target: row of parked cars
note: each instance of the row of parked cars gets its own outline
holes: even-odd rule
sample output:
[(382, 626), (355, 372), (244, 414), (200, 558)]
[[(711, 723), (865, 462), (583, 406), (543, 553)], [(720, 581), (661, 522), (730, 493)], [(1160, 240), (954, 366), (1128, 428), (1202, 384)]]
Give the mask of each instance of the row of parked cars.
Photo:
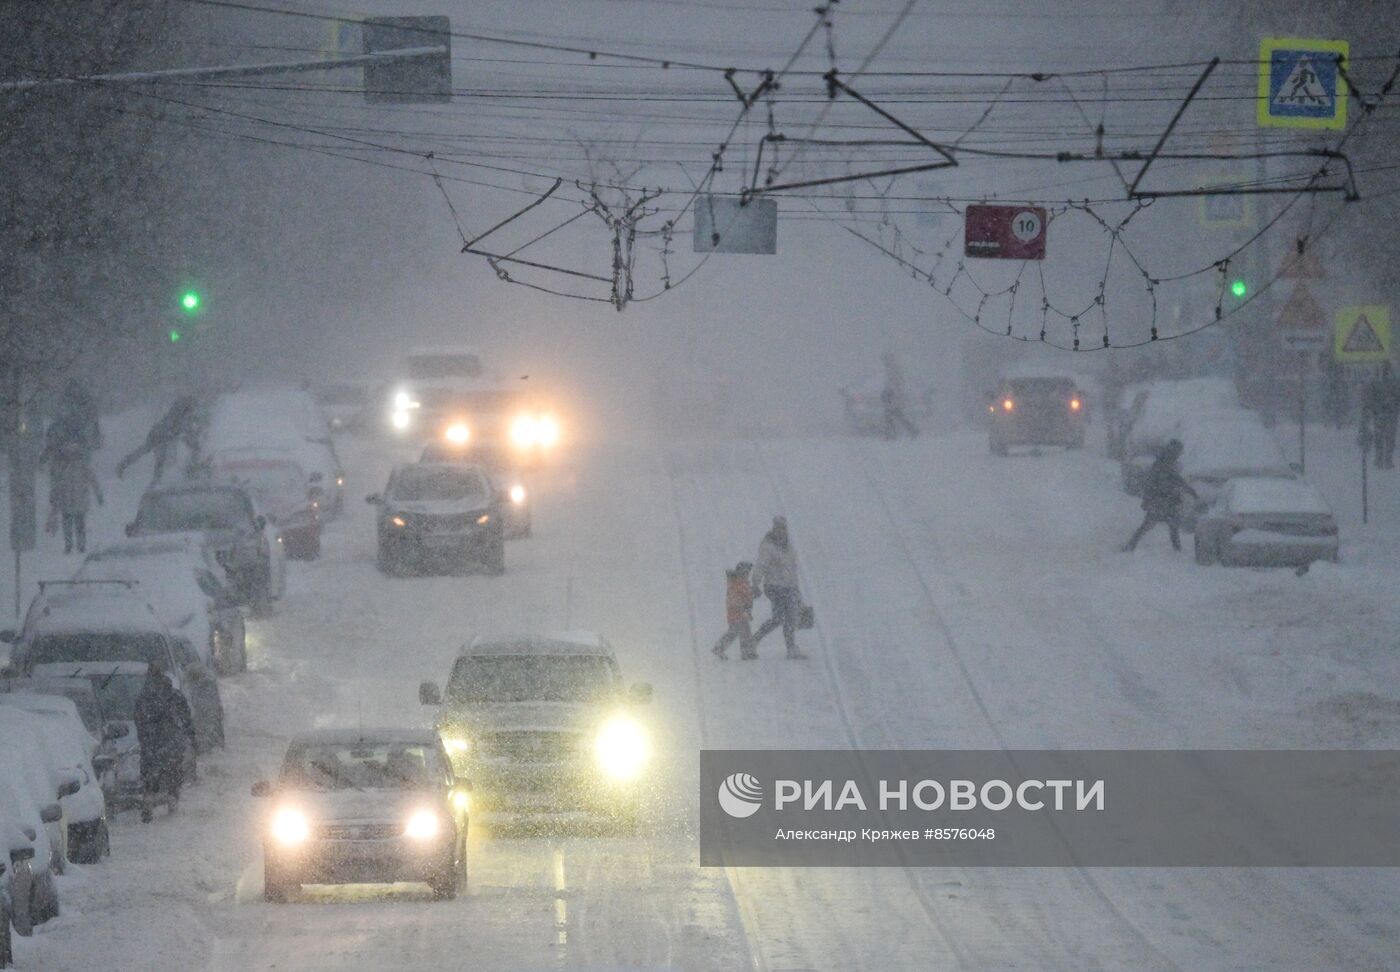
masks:
[(110, 851), (108, 815), (143, 804), (134, 708), (152, 664), (164, 671), (189, 704), (195, 732), (184, 759), (186, 780), (194, 779), (199, 754), (224, 744), (224, 712), (218, 676), (243, 671), (248, 666), (245, 612), (267, 613), (285, 591), (286, 559), (318, 557), (322, 523), (344, 507), (344, 479), (324, 417), (310, 395), (301, 389), (276, 387), (236, 391), (209, 402), (185, 481), (156, 484), (143, 495), (123, 540), (89, 554), (70, 579), (42, 582), (17, 629), (0, 632), (9, 654), (0, 679), (0, 949), (0, 968), (9, 962), (10, 929), (25, 934), (60, 911), (55, 877), (70, 863), (99, 863)]
[(1181, 473), (1198, 495), (1183, 497), (1182, 527), (1194, 531), (1195, 560), (1202, 565), (1285, 566), (1303, 569), (1316, 560), (1336, 561), (1340, 553), (1336, 518), (1317, 488), (1302, 478), (1298, 466), (1287, 459), (1276, 438), (1257, 413), (1242, 407), (1233, 382), (1219, 377), (1142, 382), (1124, 388), (1108, 419), (1108, 451), (1120, 464), (1123, 488), (1131, 495), (1141, 495), (1151, 465), (1170, 440), (1182, 442)]

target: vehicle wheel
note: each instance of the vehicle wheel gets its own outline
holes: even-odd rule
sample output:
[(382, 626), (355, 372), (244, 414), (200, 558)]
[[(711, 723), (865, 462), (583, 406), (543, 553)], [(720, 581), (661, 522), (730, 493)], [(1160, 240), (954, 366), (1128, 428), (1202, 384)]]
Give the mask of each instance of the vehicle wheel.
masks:
[(15, 932), (22, 937), (28, 937), (32, 935), (37, 906), (35, 895), (36, 889), (32, 880), (27, 902), (12, 902), (13, 912), (10, 917)]
[(1202, 532), (1198, 530), (1194, 537), (1194, 557), (1196, 564), (1205, 566), (1216, 563), (1216, 557), (1208, 536), (1203, 536)]
[(82, 839), (75, 841), (70, 837), (69, 858), (71, 862), (81, 864), (98, 864), (106, 854), (110, 853), (107, 825), (105, 820), (99, 820), (90, 833), (84, 832)]
[(1009, 451), (1007, 445), (994, 438), (989, 438), (989, 448), (992, 455), (1002, 457), (1007, 456)]
[(11, 927), (10, 917), (6, 911), (0, 911), (0, 969), (8, 968), (13, 962)]
[(264, 868), (265, 872), (263, 896), (265, 901), (272, 903), (285, 903), (291, 895), (300, 890), (300, 885), (289, 882), (282, 878), (275, 870), (269, 869), (268, 864), (265, 859)]
[(499, 576), (504, 574), (506, 570), (505, 559), (505, 544), (503, 535), (499, 534), (494, 540), (486, 558), (486, 572), (493, 576)]
[(467, 877), (467, 865), (465, 839), (459, 838), (456, 858), (447, 873), (428, 882), (435, 900), (453, 900), (466, 891)]
[(60, 915), (61, 910), (56, 888), (51, 879), (47, 883), (47, 891), (37, 881), (31, 897), (35, 905), (35, 909), (33, 924), (42, 924), (52, 920)]

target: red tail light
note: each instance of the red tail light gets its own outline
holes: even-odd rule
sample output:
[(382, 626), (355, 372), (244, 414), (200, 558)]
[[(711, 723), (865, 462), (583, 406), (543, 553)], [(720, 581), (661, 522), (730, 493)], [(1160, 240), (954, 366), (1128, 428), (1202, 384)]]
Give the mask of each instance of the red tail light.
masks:
[(1077, 398), (1072, 398), (1069, 403), (1070, 410), (1078, 412), (1081, 408), (1081, 401)]

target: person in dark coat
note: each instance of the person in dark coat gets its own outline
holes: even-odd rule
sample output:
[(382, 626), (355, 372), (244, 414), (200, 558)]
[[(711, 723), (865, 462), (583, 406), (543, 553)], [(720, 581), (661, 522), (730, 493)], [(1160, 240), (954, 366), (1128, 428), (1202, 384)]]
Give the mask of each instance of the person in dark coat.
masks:
[(1123, 549), (1130, 552), (1156, 523), (1166, 523), (1174, 550), (1180, 551), (1180, 510), (1183, 492), (1196, 498), (1197, 494), (1181, 474), (1178, 466), (1184, 445), (1178, 440), (1173, 439), (1162, 450), (1147, 473), (1142, 504), (1145, 514), (1144, 519)]
[(735, 568), (726, 572), (726, 614), (728, 627), (726, 633), (721, 637), (712, 650), (720, 659), (725, 659), (727, 649), (735, 640), (739, 641), (742, 659), (753, 659), (751, 620), (755, 597), (753, 587), (750, 582), (751, 562), (740, 562)]
[(157, 794), (166, 793), (169, 813), (175, 812), (184, 780), (186, 752), (194, 750), (195, 736), (192, 715), (185, 697), (174, 688), (166, 674), (157, 665), (150, 665), (142, 690), (135, 703), (135, 724), (140, 752), (140, 773), (143, 790), (142, 821), (149, 822), (152, 817)]
[(77, 379), (69, 379), (65, 384), (60, 402), (59, 411), (60, 416), (66, 419), (77, 431), (90, 456), (101, 448), (103, 441), (98, 407), (94, 398)]
[(55, 450), (49, 459), (50, 492), (50, 517), (61, 516), (65, 555), (72, 553), (76, 545), (77, 553), (85, 553), (86, 541), (86, 516), (93, 497), (100, 507), (103, 503), (103, 494), (90, 464), (88, 452), (80, 442), (70, 441)]
[(775, 516), (772, 528), (761, 542), (755, 566), (753, 583), (756, 589), (760, 584), (772, 607), (772, 616), (759, 627), (751, 642), (752, 653), (743, 657), (755, 657), (759, 642), (778, 627), (782, 627), (788, 659), (800, 659), (808, 657), (797, 647), (796, 639), (803, 603), (798, 584), (798, 570), (795, 552), (789, 537), (787, 522), (784, 516)]
[(1397, 425), (1400, 418), (1400, 384), (1393, 371), (1391, 364), (1387, 361), (1384, 365), (1380, 376), (1369, 383), (1365, 390), (1363, 402), (1363, 421), (1369, 424), (1371, 438), (1375, 445), (1375, 464), (1377, 468), (1386, 469), (1394, 468), (1394, 456), (1397, 434)]
[(118, 478), (123, 477), (125, 470), (149, 452), (155, 454), (155, 465), (151, 485), (158, 483), (178, 441), (182, 438), (192, 447), (196, 444), (197, 431), (196, 412), (196, 403), (193, 396), (186, 394), (177, 397), (165, 414), (149, 431), (143, 444), (124, 457), (119, 463), (116, 470)]

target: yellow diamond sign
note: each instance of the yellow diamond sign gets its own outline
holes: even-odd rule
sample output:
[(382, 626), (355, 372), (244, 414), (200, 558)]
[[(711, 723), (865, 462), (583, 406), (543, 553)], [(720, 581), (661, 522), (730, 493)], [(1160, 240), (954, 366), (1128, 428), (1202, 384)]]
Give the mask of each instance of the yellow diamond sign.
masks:
[(1334, 357), (1340, 363), (1380, 362), (1390, 359), (1391, 343), (1390, 309), (1386, 304), (1343, 307), (1336, 313), (1334, 337)]

